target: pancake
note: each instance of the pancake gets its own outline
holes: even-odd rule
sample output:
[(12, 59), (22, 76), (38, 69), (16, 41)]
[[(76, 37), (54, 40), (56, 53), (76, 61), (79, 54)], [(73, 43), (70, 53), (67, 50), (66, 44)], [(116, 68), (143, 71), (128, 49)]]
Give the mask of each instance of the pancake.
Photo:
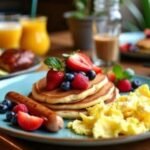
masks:
[[(87, 113), (86, 109), (71, 109), (73, 110), (69, 109), (71, 110), (67, 109), (69, 110), (64, 109), (66, 110), (63, 109), (59, 110), (55, 110), (53, 109), (58, 115), (66, 119), (75, 119), (80, 118), (80, 113), (82, 113), (87, 114)], [(119, 93), (118, 89), (115, 89), (115, 92), (114, 90), (113, 94), (111, 98), (106, 100), (106, 103), (109, 103), (114, 101), (119, 94)]]
[(114, 83), (109, 82), (106, 84), (94, 94), (89, 96), (82, 100), (77, 102), (71, 103), (67, 103), (55, 104), (41, 103), (52, 109), (58, 110), (61, 109), (65, 110), (66, 109), (83, 109), (94, 105), (100, 102), (101, 101), (105, 101), (112, 98), (113, 94), (113, 93), (115, 90), (116, 89), (114, 85), (112, 84)]
[(66, 103), (78, 102), (79, 101), (86, 98), (88, 96), (92, 95), (98, 91), (100, 89), (106, 84), (108, 83), (108, 79), (107, 79), (106, 75), (100, 74), (98, 74), (94, 80), (90, 81), (90, 85), (88, 89), (86, 90), (74, 90), (74, 89), (67, 91), (63, 91), (60, 89), (53, 90), (51, 91), (47, 91), (45, 90), (46, 84), (46, 78), (44, 78), (40, 80), (34, 84), (32, 90), (32, 94), (33, 98), (37, 100), (38, 101), (51, 104)]
[(82, 109), (78, 110), (53, 110), (55, 111), (57, 115), (61, 116), (62, 118), (69, 119), (75, 119), (80, 118), (80, 113), (82, 113), (87, 114), (87, 113), (86, 109)]
[(137, 44), (137, 46), (143, 49), (143, 50), (147, 50), (150, 51), (150, 39), (148, 37), (147, 39), (143, 39), (138, 41)]

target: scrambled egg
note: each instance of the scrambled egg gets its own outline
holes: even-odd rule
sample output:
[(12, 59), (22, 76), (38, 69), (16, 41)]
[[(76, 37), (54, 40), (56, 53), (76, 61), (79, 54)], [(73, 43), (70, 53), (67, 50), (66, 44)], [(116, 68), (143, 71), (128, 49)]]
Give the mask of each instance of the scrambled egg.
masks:
[(150, 90), (148, 86), (149, 85), (144, 84), (137, 89), (133, 92), (129, 93), (129, 95), (127, 95), (121, 96), (112, 103), (108, 104), (106, 104), (102, 101), (101, 103), (89, 108), (87, 108), (88, 115), (81, 114), (81, 120), (74, 120), (73, 122), (69, 122), (68, 127), (72, 129), (75, 133), (85, 135), (92, 136), (97, 139), (98, 138), (108, 138), (117, 137), (121, 135), (134, 135), (150, 131)]

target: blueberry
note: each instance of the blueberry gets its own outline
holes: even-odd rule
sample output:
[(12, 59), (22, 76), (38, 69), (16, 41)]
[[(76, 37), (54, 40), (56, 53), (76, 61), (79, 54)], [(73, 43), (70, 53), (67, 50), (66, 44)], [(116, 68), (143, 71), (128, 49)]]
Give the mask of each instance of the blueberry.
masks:
[(8, 110), (8, 106), (1, 103), (0, 106), (0, 111), (1, 115), (2, 113), (6, 113)]
[(65, 76), (65, 81), (72, 81), (74, 79), (75, 75), (71, 73), (66, 73)]
[(70, 90), (71, 86), (71, 85), (69, 81), (66, 81), (62, 82), (62, 83), (60, 87), (62, 90), (66, 91)]
[(85, 76), (86, 76), (86, 73), (82, 71), (78, 72), (80, 73)]
[(88, 76), (89, 80), (93, 80), (96, 76), (96, 72), (93, 70), (91, 70), (87, 72), (86, 75)]
[(14, 112), (10, 111), (9, 110), (6, 114), (6, 121), (11, 121), (12, 118), (15, 117), (16, 114)]
[(10, 109), (13, 107), (13, 102), (12, 102), (9, 100), (6, 99), (3, 101), (2, 102), (3, 105), (7, 105), (9, 110)]
[(12, 125), (18, 125), (17, 119), (17, 115), (16, 115), (12, 116), (12, 117), (10, 121)]
[(130, 53), (131, 52), (135, 52), (139, 51), (139, 48), (135, 45), (131, 45), (129, 48)]
[(141, 84), (142, 83), (138, 80), (133, 80), (132, 83), (132, 88), (134, 89), (138, 88)]

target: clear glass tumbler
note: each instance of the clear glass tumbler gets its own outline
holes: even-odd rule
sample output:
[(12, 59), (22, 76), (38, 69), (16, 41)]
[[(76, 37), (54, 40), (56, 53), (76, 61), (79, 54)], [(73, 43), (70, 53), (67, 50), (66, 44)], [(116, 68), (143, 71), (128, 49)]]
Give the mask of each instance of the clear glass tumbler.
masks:
[(98, 65), (105, 65), (107, 66), (119, 61), (119, 42), (118, 38), (121, 30), (121, 19), (122, 19), (120, 11), (120, 1), (118, 0), (95, 0), (94, 7), (95, 13), (95, 17), (93, 23), (93, 61)]

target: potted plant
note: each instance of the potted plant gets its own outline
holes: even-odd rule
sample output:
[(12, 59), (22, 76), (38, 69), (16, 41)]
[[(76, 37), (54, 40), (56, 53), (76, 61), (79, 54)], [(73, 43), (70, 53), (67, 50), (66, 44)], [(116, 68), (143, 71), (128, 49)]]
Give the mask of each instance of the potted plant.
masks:
[[(125, 4), (125, 5), (131, 14), (134, 19), (134, 21), (129, 20), (125, 20), (123, 23), (123, 28), (127, 31), (132, 31), (130, 32), (137, 31), (143, 31), (147, 28), (150, 28), (150, 21), (149, 17), (150, 11), (150, 4), (149, 0), (145, 0), (139, 1), (138, 5), (136, 4), (132, 1), (131, 0), (127, 0)], [(140, 5), (140, 9), (139, 6), (137, 6)]]
[(83, 50), (87, 50), (92, 48), (92, 19), (93, 21), (92, 13), (93, 15), (92, 6), (93, 0), (74, 0), (73, 3), (75, 7), (75, 11), (67, 12), (64, 15), (64, 16), (67, 20), (68, 25), (71, 33), (74, 44), (74, 47)]

